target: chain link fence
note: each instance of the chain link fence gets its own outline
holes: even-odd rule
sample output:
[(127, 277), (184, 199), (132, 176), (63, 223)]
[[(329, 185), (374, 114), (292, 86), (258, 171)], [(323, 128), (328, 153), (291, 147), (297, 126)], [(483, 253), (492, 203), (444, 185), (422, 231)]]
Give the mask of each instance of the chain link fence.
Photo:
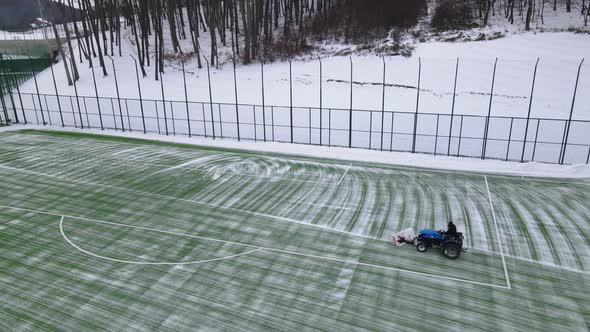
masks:
[[(31, 123), (38, 125), (132, 132), (195, 136), (225, 139), (282, 142), (326, 146), (336, 146), (387, 151), (395, 151), (523, 162), (531, 161), (558, 164), (589, 164), (590, 157), (590, 121), (572, 119), (575, 92), (569, 119), (555, 119), (530, 116), (530, 103), (528, 117), (491, 116), (491, 99), (494, 93), (492, 85), (488, 115), (443, 114), (418, 112), (418, 106), (415, 112), (392, 111), (385, 109), (369, 109), (313, 107), (299, 107), (291, 105), (265, 105), (234, 103), (197, 102), (188, 100), (178, 100), (110, 97), (79, 95), (59, 95), (57, 88), (55, 94), (22, 92), (18, 85), (32, 77), (37, 85), (36, 74), (51, 64), (51, 59), (36, 59), (4, 56), (0, 64), (0, 74), (2, 110), (0, 124)], [(417, 98), (421, 97), (418, 83)]]

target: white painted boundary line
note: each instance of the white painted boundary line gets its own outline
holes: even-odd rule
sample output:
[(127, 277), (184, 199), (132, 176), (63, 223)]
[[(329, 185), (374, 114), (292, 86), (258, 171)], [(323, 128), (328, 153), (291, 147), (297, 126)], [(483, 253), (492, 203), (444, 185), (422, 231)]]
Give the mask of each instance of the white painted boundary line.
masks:
[(112, 153), (111, 156), (117, 156), (117, 155), (130, 152), (140, 149), (142, 147), (134, 147), (136, 148), (124, 149), (126, 150), (121, 150), (117, 152)]
[[(455, 281), (465, 283), (501, 289), (510, 289), (510, 287), (480, 282), (465, 279), (442, 276), (398, 268), (347, 260), (335, 257), (323, 256), (308, 254), (292, 251), (258, 246), (250, 244), (224, 240), (181, 233), (161, 230), (138, 226), (129, 225), (93, 219), (37, 210), (0, 205), (0, 207), (9, 209), (49, 215), (60, 217), (60, 231), (63, 238), (71, 245), (83, 252), (94, 257), (104, 259), (125, 262), (94, 254), (82, 249), (69, 240), (63, 232), (63, 228), (62, 224), (64, 218), (70, 218), (79, 220), (144, 230), (160, 233), (207, 240), (231, 244), (240, 245), (257, 248), (255, 249), (238, 255), (243, 255), (262, 250), (292, 255), (342, 263), (400, 272), (436, 279)], [(153, 265), (177, 265), (180, 263), (173, 263), (164, 264), (150, 264)], [(223, 257), (222, 259), (236, 257), (237, 255)], [(130, 264), (142, 264), (140, 263), (131, 261)]]
[(233, 258), (252, 253), (264, 249), (259, 247), (259, 248), (241, 253), (212, 259), (200, 260), (196, 261), (178, 262), (148, 262), (134, 261), (122, 260), (96, 254), (82, 248), (77, 245), (72, 241), (68, 238), (63, 229), (64, 216), (62, 216), (59, 222), (59, 229), (62, 236), (66, 242), (78, 250), (86, 254), (96, 258), (117, 262), (122, 263), (138, 265), (175, 265), (173, 266), (182, 265), (190, 265), (211, 262), (224, 260)]
[(503, 249), (502, 241), (501, 240), (499, 228), (496, 217), (495, 212), (492, 201), (492, 198), (488, 181), (487, 176), (484, 175), (485, 182), (491, 211), (493, 219), (495, 229), (498, 239), (499, 249), (502, 262), (506, 281), (507, 285), (507, 289), (512, 289), (510, 281), (504, 254)]
[(344, 173), (338, 182), (337, 185), (341, 185), (340, 184), (343, 180), (346, 175), (351, 167), (352, 167), (352, 163), (350, 164), (349, 164)]

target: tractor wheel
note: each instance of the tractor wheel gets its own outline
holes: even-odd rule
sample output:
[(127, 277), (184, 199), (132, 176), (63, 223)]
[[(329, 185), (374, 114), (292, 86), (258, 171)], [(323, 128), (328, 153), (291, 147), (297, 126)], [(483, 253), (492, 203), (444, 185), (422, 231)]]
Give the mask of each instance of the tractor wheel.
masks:
[(460, 256), (461, 250), (460, 246), (458, 244), (454, 243), (450, 243), (443, 246), (442, 251), (443, 254), (446, 258), (454, 260), (458, 258)]
[(425, 252), (428, 248), (426, 244), (422, 242), (418, 242), (416, 245), (416, 247), (417, 251), (421, 252)]

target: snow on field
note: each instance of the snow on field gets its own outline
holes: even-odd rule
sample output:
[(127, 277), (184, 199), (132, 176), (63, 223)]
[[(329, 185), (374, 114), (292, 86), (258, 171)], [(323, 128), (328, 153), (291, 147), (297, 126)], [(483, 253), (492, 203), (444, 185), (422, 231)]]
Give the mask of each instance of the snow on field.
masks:
[[(397, 152), (385, 152), (360, 149), (352, 149), (337, 147), (329, 147), (267, 142), (236, 141), (227, 139), (217, 140), (203, 138), (175, 136), (166, 136), (155, 134), (132, 133), (109, 130), (104, 131), (69, 128), (63, 128), (58, 130), (86, 133), (104, 134), (113, 136), (146, 139), (187, 144), (254, 151), (265, 153), (286, 153), (294, 155), (340, 160), (379, 163), (402, 166), (437, 169), (462, 172), (476, 172), (490, 174), (499, 174), (561, 178), (567, 178), (590, 179), (590, 165), (557, 165), (541, 163), (522, 163), (506, 162), (495, 160), (485, 160), (426, 155)], [(0, 132), (18, 130), (25, 128), (43, 130), (48, 128), (31, 125), (27, 126), (16, 126), (0, 128)]]

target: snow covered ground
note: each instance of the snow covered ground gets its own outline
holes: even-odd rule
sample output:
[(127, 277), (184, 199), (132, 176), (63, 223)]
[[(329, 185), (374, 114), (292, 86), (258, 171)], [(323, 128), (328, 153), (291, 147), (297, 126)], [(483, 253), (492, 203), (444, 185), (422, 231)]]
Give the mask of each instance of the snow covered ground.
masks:
[[(457, 57), (460, 61), (454, 113), (484, 115), (488, 112), (494, 60), (498, 59), (491, 115), (514, 116), (527, 116), (535, 60), (540, 58), (532, 107), (532, 117), (567, 118), (570, 110), (578, 65), (584, 57), (590, 58), (590, 35), (561, 32), (557, 33), (520, 34), (489, 41), (457, 43), (430, 42), (418, 45), (412, 57), (385, 57), (386, 84), (384, 105), (386, 110), (414, 112), (416, 108), (419, 57), (422, 63), (419, 113), (451, 113), (454, 76)], [(322, 107), (350, 109), (350, 59), (353, 65), (352, 107), (356, 109), (381, 110), (383, 91), (383, 60), (375, 56), (351, 56), (353, 58), (333, 56), (322, 60), (323, 75), (320, 83), (319, 60), (292, 61), (293, 106), (320, 107), (320, 85), (322, 89)], [(289, 65), (283, 61), (264, 65), (265, 104), (284, 106), (290, 104)], [(262, 76), (260, 64), (238, 65), (236, 71), (239, 103), (262, 105)], [(139, 98), (133, 59), (128, 54), (134, 54), (133, 46), (126, 42), (123, 46), (123, 57), (114, 57), (121, 97)], [(222, 103), (235, 103), (235, 96), (232, 63), (226, 62), (217, 69), (211, 68), (212, 101)], [(190, 101), (210, 101), (206, 68), (198, 69), (194, 60), (186, 64), (187, 88)], [(167, 100), (184, 100), (183, 80), (180, 62), (171, 62), (164, 76), (164, 95)], [(590, 68), (583, 64), (575, 111), (575, 119), (590, 119), (590, 95), (584, 92), (590, 90)], [(104, 77), (96, 70), (99, 96), (117, 97), (110, 61), (106, 59), (108, 70), (111, 75)], [(91, 71), (86, 63), (78, 65), (82, 79), (76, 83), (79, 95), (95, 96)], [(148, 68), (148, 77), (141, 80), (144, 97), (162, 98), (160, 83), (153, 80), (153, 68)], [(67, 87), (64, 70), (57, 63), (55, 67), (59, 93), (63, 95), (75, 95), (74, 87)], [(38, 76), (40, 93), (54, 94), (51, 72), (47, 70)], [(31, 80), (20, 89), (24, 92), (37, 92)]]
[[(259, 138), (266, 126), (259, 124), (262, 116), (271, 117), (280, 127), (277, 140), (289, 141), (289, 104), (295, 107), (293, 124), (302, 128), (313, 126), (313, 130), (299, 129), (293, 134), (296, 142), (325, 142), (331, 139), (332, 145), (348, 146), (349, 109), (371, 110), (353, 115), (353, 146), (379, 149), (378, 141), (385, 141), (385, 149), (412, 151), (413, 112), (433, 114), (419, 116), (417, 150), (425, 153), (446, 152), (449, 144), (451, 154), (477, 156), (481, 155), (485, 120), (467, 117), (464, 125), (460, 124), (460, 115), (511, 117), (526, 117), (530, 108), (532, 118), (548, 118), (561, 120), (530, 124), (527, 139), (530, 143), (536, 139), (535, 130), (539, 127), (538, 141), (548, 143), (537, 151), (530, 144), (523, 159), (553, 163), (557, 161), (572, 103), (577, 72), (583, 58), (590, 58), (590, 34), (568, 32), (564, 17), (547, 15), (545, 28), (526, 33), (495, 18), (492, 27), (472, 30), (471, 34), (503, 32), (505, 37), (491, 40), (463, 42), (436, 42), (434, 37), (423, 43), (417, 43), (412, 57), (391, 56), (382, 58), (374, 55), (326, 56), (321, 61), (322, 76), (320, 80), (320, 60), (311, 55), (292, 60), (291, 70), (288, 62), (264, 63), (264, 81), (261, 63), (237, 66), (235, 85), (230, 47), (219, 47), (221, 66), (210, 71), (211, 81), (210, 87), (206, 68), (198, 68), (195, 58), (186, 61), (186, 89), (189, 102), (227, 103), (218, 107), (218, 114), (210, 115), (202, 110), (203, 105), (190, 104), (189, 111), (197, 135), (211, 133), (214, 128), (236, 138), (234, 103), (250, 105), (266, 105), (267, 109), (239, 106), (240, 123), (258, 123), (242, 129), (242, 137)], [(96, 95), (107, 98), (140, 98), (134, 62), (130, 55), (136, 55), (129, 30), (123, 32), (123, 57), (113, 56), (119, 91), (117, 91), (111, 61), (105, 58), (109, 76), (104, 76), (95, 68), (96, 87), (87, 61), (77, 65), (82, 77), (75, 86), (67, 87), (64, 69), (59, 62), (54, 65), (58, 93), (62, 98), (69, 125), (76, 125), (77, 104), (62, 96), (87, 96), (80, 106), (83, 112), (90, 112), (85, 126), (100, 127)], [(141, 105), (136, 101), (130, 101), (122, 106), (129, 115), (128, 124), (136, 130), (141, 129), (140, 106), (145, 108), (148, 130), (160, 132), (164, 126), (173, 126), (175, 132), (187, 134), (186, 116), (168, 124), (162, 119), (163, 99), (167, 101), (166, 107), (175, 109), (177, 119), (185, 110), (185, 93), (181, 62), (169, 59), (162, 84), (154, 79), (153, 67), (147, 68), (148, 77), (140, 79), (142, 98), (150, 101)], [(491, 121), (490, 138), (498, 140), (489, 146), (491, 158), (520, 160), (526, 121), (496, 118)], [(590, 70), (588, 63), (581, 65), (578, 91), (573, 109), (573, 120), (590, 120)], [(581, 145), (569, 150), (566, 163), (587, 163), (590, 122), (573, 124), (570, 142)], [(37, 77), (37, 86), (32, 79), (19, 88), (24, 93), (56, 94), (51, 72), (48, 68)], [(118, 110), (117, 100), (101, 99), (103, 111), (108, 115), (106, 128), (122, 127), (125, 120), (117, 120), (115, 114)], [(39, 118), (37, 99), (28, 94), (23, 102), (29, 119)], [(43, 101), (45, 110), (50, 109), (54, 120), (58, 117), (58, 101), (51, 97)], [(201, 37), (202, 54), (209, 54), (209, 35), (205, 32)], [(536, 59), (539, 60), (532, 102), (530, 96)], [(390, 112), (408, 112), (395, 117), (387, 112), (381, 124), (381, 109)], [(497, 63), (493, 95), (490, 97), (495, 59)], [(475, 138), (470, 140), (448, 139), (448, 134)], [(190, 41), (184, 40), (182, 44), (184, 51), (191, 51)], [(449, 114), (454, 111), (455, 117), (452, 132)], [(329, 134), (325, 129), (329, 120), (334, 130)], [(375, 134), (382, 126), (385, 133), (383, 137)], [(418, 99), (418, 75), (420, 63), (420, 94)], [(457, 61), (458, 69), (456, 92), (454, 86)], [(225, 128), (214, 121), (226, 122)], [(345, 45), (327, 45), (336, 49)], [(167, 52), (171, 54), (171, 45), (166, 45)], [(385, 88), (382, 81), (385, 67)], [(280, 106), (271, 111), (268, 106)]]

